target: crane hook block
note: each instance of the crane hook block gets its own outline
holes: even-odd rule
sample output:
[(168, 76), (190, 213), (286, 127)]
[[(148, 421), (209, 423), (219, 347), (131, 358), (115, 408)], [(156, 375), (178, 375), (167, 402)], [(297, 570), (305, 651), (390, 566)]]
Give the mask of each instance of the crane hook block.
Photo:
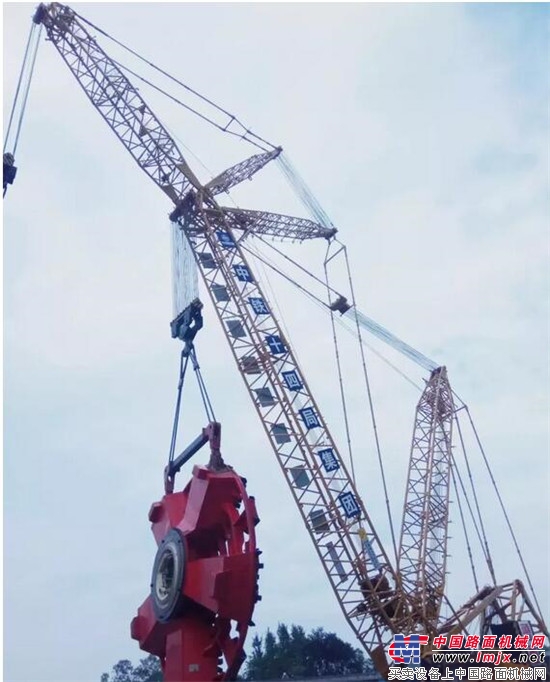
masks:
[[(158, 548), (153, 566), (149, 596), (140, 607), (131, 624), (131, 636), (139, 642), (140, 648), (160, 658), (165, 682), (234, 680), (245, 657), (243, 647), (258, 596), (258, 577), (259, 563), (256, 545), (255, 526), (259, 522), (253, 497), (249, 497), (241, 477), (233, 470), (216, 471), (195, 465), (191, 479), (183, 491), (164, 495), (161, 501), (152, 505), (149, 516)], [(220, 660), (226, 669), (220, 668)]]
[(197, 297), (170, 323), (172, 338), (178, 338), (184, 342), (185, 346), (185, 350), (188, 354), (194, 339), (199, 330), (203, 327), (203, 321), (202, 312), (203, 304)]

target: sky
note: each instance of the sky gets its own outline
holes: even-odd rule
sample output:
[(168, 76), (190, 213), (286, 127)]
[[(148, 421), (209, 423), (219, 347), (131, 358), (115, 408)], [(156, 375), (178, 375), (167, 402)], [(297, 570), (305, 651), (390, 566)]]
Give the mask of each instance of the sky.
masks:
[[(81, 3), (79, 13), (237, 115), (262, 137), (282, 146), (338, 228), (349, 254), (359, 309), (447, 368), (456, 393), (470, 406), (546, 618), (549, 604), (548, 263), (548, 6), (543, 4), (275, 4)], [(18, 175), (4, 206), (4, 678), (10, 682), (86, 682), (99, 679), (120, 657), (137, 661), (142, 654), (129, 635), (129, 623), (147, 593), (155, 548), (147, 519), (148, 506), (160, 497), (172, 423), (180, 349), (169, 333), (172, 305), (167, 199), (140, 171), (93, 109), (51, 44), (42, 41), (17, 156)], [(207, 305), (204, 328), (197, 340), (199, 358), (223, 433), (223, 456), (248, 479), (262, 521), (256, 530), (265, 562), (255, 620), (259, 633), (282, 622), (325, 628), (352, 642), (352, 635), (337, 605), (211, 309)], [(270, 300), (283, 321), (312, 390), (339, 442), (344, 438), (328, 319), (295, 289), (262, 270)], [(369, 371), (394, 517), (400, 519), (417, 390), (369, 351)], [(353, 339), (343, 337), (341, 346), (348, 379), (358, 488), (385, 544), (390, 545), (371, 427)], [(139, 85), (203, 181), (255, 151), (235, 143)], [(499, 582), (523, 576), (479, 454), (470, 454)], [(4, 122), (11, 104), (34, 6), (26, 3), (4, 3)], [(234, 194), (239, 205), (305, 215), (273, 167)], [(450, 533), (449, 594), (460, 605), (473, 594), (456, 515)], [(206, 424), (191, 384), (184, 400), (182, 444), (191, 441)], [(325, 244), (293, 245), (286, 252), (321, 273)], [(388, 359), (421, 386), (424, 372), (385, 350)], [(347, 286), (340, 267), (338, 287)]]

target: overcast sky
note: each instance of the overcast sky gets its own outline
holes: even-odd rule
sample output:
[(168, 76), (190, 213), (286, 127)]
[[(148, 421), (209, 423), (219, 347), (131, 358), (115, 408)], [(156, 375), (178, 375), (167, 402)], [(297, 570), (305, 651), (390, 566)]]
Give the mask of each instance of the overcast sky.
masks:
[[(113, 4), (79, 4), (81, 14), (238, 115), (260, 135), (283, 146), (332, 219), (349, 250), (359, 308), (447, 368), (456, 391), (469, 405), (493, 467), (546, 617), (549, 603), (548, 408), (548, 5)], [(160, 498), (176, 389), (179, 347), (170, 337), (171, 279), (166, 197), (142, 174), (85, 97), (52, 45), (42, 42), (18, 154), (19, 176), (7, 195), (4, 214), (5, 354), (5, 679), (14, 682), (92, 682), (121, 657), (138, 661), (141, 652), (129, 636), (129, 622), (147, 593), (155, 546), (146, 517), (150, 504)], [(225, 459), (247, 477), (262, 520), (257, 532), (267, 565), (261, 576), (262, 599), (254, 618), (260, 632), (282, 621), (324, 627), (353, 642), (211, 310), (198, 340), (199, 356), (223, 432)], [(270, 277), (278, 307), (312, 388), (336, 437), (344, 438), (327, 318), (291, 288)], [(417, 390), (369, 354), (376, 409), (394, 514), (399, 521)], [(343, 340), (351, 395), (358, 488), (384, 539), (389, 544), (372, 434), (352, 341)], [(143, 93), (180, 141), (192, 166), (195, 154), (213, 174), (254, 152), (233, 144), (144, 88)], [(8, 3), (4, 5), (4, 118), (11, 104), (34, 5)], [(486, 476), (480, 475), (479, 491), (499, 582), (523, 576)], [(236, 195), (239, 204), (281, 211), (299, 210), (273, 168)], [(451, 528), (450, 593), (456, 606), (473, 595), (456, 520)], [(183, 444), (196, 436), (205, 420), (190, 387), (184, 410)], [(291, 248), (311, 268), (322, 265), (323, 245)], [(423, 372), (387, 352), (388, 357), (420, 384)], [(474, 471), (483, 474), (479, 456), (472, 451)], [(195, 164), (202, 179), (210, 174)]]

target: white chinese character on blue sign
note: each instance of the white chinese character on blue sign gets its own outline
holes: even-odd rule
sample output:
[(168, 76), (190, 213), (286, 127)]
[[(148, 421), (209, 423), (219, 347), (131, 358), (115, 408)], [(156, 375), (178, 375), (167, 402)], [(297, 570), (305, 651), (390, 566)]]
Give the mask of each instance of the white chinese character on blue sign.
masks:
[(278, 335), (267, 335), (265, 338), (267, 344), (272, 354), (276, 355), (285, 353), (287, 350), (286, 346)]
[(293, 391), (296, 390), (300, 390), (303, 386), (302, 382), (301, 382), (297, 372), (293, 369), (292, 371), (282, 372), (282, 376), (286, 384), (288, 389)]
[(237, 277), (240, 281), (247, 282), (252, 282), (254, 281), (251, 273), (247, 266), (243, 265), (244, 264), (234, 265), (233, 268), (235, 273)]
[(299, 411), (303, 421), (308, 430), (320, 426), (320, 423), (317, 415), (313, 407), (307, 407), (300, 410)]
[(215, 232), (222, 247), (227, 248), (235, 248), (235, 243), (231, 235), (227, 232), (220, 230)]
[(268, 307), (263, 298), (257, 297), (251, 297), (247, 299), (253, 310), (256, 314), (269, 314), (270, 312)]
[(347, 517), (351, 518), (360, 514), (360, 509), (355, 497), (352, 492), (346, 492), (339, 495), (338, 498)]
[(317, 453), (320, 457), (325, 471), (329, 472), (336, 471), (339, 467), (339, 465), (332, 448), (325, 448)]

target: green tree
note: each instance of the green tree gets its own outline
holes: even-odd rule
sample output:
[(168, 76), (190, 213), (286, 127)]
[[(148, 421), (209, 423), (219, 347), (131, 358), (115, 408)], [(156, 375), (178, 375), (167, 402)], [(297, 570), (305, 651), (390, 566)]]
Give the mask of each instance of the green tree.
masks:
[(335, 675), (343, 675), (366, 671), (366, 664), (364, 656), (358, 649), (354, 649), (350, 644), (341, 640), (333, 633), (327, 633), (322, 628), (318, 628), (309, 634), (307, 645), (307, 658), (312, 661), (316, 676)]
[[(323, 628), (317, 628), (307, 634), (302, 626), (279, 624), (275, 634), (269, 628), (263, 637), (255, 635), (247, 649), (248, 655), (243, 673), (246, 680), (255, 680), (280, 679), (285, 674), (294, 678), (352, 674), (373, 671), (372, 665), (366, 661), (362, 652), (342, 640), (335, 633), (325, 632)], [(129, 660), (121, 660), (114, 665), (110, 674), (104, 673), (101, 677), (101, 682), (162, 682), (162, 672), (158, 657), (150, 655), (134, 667)]]
[(290, 635), (287, 626), (284, 624), (279, 624), (277, 630), (277, 635), (278, 641), (281, 647), (289, 647), (291, 640)]
[(121, 660), (114, 665), (110, 674), (104, 673), (101, 677), (101, 682), (162, 682), (163, 678), (159, 659), (156, 656), (151, 655), (141, 660), (135, 668), (129, 660)]
[(245, 671), (247, 680), (279, 679), (285, 674), (294, 677), (317, 677), (329, 675), (343, 675), (371, 671), (373, 667), (366, 662), (362, 652), (343, 641), (333, 633), (328, 633), (319, 627), (307, 635), (302, 627), (294, 625), (289, 628), (283, 624), (279, 624), (276, 636), (268, 629), (263, 639), (257, 636), (253, 640)]

